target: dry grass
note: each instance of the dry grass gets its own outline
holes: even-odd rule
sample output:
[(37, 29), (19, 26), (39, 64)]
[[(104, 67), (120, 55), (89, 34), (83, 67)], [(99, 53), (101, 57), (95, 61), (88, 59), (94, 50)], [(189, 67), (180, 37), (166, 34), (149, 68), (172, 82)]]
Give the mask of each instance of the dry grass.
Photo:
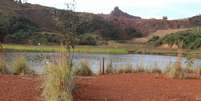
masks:
[(25, 57), (21, 56), (15, 60), (12, 64), (12, 73), (16, 75), (23, 74), (27, 73), (26, 72), (27, 69), (28, 71), (27, 61)]
[(0, 74), (2, 74), (6, 73), (6, 64), (5, 60), (1, 57), (0, 58)]
[(75, 71), (75, 75), (82, 76), (92, 76), (93, 74), (92, 70), (91, 70), (89, 65), (87, 61), (81, 61), (80, 66), (80, 68), (77, 68)]
[(43, 85), (43, 91), (42, 96), (43, 96), (45, 101), (73, 101), (71, 93), (73, 89), (74, 85), (73, 84), (73, 79), (72, 70), (68, 61), (69, 61), (66, 54), (64, 53), (60, 53), (60, 55), (56, 58), (55, 59), (55, 63), (52, 63), (48, 64), (47, 69), (45, 75), (45, 81)]
[(159, 30), (155, 32), (150, 34), (149, 36), (141, 38), (136, 38), (128, 42), (131, 43), (145, 43), (151, 38), (154, 36), (164, 37), (165, 36), (172, 33), (183, 31), (188, 30), (188, 28), (183, 28), (185, 29), (173, 29)]

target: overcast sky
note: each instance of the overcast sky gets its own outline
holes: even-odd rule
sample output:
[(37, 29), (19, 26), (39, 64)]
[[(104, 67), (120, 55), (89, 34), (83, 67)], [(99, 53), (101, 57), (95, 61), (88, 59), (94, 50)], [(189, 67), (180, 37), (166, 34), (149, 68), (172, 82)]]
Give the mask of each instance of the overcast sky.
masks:
[[(163, 16), (168, 16), (169, 19), (176, 19), (190, 17), (196, 15), (201, 14), (201, 0), (76, 0), (76, 11), (84, 12), (101, 13), (107, 14), (111, 12), (115, 6), (117, 6), (124, 11), (128, 13), (133, 15), (140, 16), (143, 18), (160, 18)], [(39, 4), (54, 7), (62, 9), (66, 8), (65, 7), (65, 1), (71, 1), (69, 0), (28, 0), (28, 2), (36, 4)]]

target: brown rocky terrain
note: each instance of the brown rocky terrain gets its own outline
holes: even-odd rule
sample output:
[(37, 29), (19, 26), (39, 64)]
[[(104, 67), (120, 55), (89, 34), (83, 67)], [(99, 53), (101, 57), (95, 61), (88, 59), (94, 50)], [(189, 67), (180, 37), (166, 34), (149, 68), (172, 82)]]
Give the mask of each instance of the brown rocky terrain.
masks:
[[(78, 12), (79, 15), (84, 18), (88, 17), (89, 20), (91, 16), (92, 17), (96, 17), (99, 16), (108, 21), (114, 25), (124, 29), (128, 28), (132, 28), (137, 30), (143, 33), (145, 36), (158, 30), (173, 29), (188, 28), (193, 26), (195, 21), (196, 22), (199, 21), (200, 17), (195, 17), (177, 20), (169, 20), (165, 18), (163, 19), (144, 19), (140, 17), (130, 15), (122, 11), (117, 7), (110, 13), (112, 14), (100, 14), (96, 15), (91, 13), (80, 13)], [(60, 11), (59, 9), (48, 7), (43, 6), (39, 5), (35, 5), (27, 3), (20, 5), (16, 4), (13, 0), (0, 0), (0, 14), (4, 12), (11, 12), (17, 14), (17, 15), (25, 17), (31, 20), (39, 26), (42, 30), (47, 31), (55, 31), (55, 18), (54, 14)]]

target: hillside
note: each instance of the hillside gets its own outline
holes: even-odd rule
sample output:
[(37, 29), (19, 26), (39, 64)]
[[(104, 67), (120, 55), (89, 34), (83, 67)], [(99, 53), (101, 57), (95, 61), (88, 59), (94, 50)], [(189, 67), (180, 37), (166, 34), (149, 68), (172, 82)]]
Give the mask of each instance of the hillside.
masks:
[[(113, 11), (111, 11), (111, 14), (97, 14), (88, 13), (76, 12), (77, 14), (80, 18), (80, 24), (77, 30), (81, 37), (86, 34), (87, 35), (91, 35), (95, 36), (100, 37), (105, 40), (129, 40), (137, 37), (150, 36), (150, 34), (155, 32), (158, 30), (164, 30), (171, 29), (175, 30), (180, 29), (190, 28), (199, 24), (201, 18), (198, 16), (193, 17), (184, 19), (177, 20), (159, 19), (144, 19), (138, 16), (129, 15), (129, 14), (123, 11), (118, 7), (115, 7)], [(0, 18), (4, 18), (3, 21), (4, 23), (5, 18), (10, 18), (6, 16), (15, 16), (25, 18), (29, 20), (38, 26), (42, 32), (57, 32), (56, 25), (56, 21), (57, 17), (56, 14), (62, 11), (62, 10), (54, 8), (42, 6), (40, 5), (35, 5), (27, 3), (23, 4), (19, 4), (13, 0), (0, 0)], [(91, 38), (93, 37), (89, 36), (87, 36)]]

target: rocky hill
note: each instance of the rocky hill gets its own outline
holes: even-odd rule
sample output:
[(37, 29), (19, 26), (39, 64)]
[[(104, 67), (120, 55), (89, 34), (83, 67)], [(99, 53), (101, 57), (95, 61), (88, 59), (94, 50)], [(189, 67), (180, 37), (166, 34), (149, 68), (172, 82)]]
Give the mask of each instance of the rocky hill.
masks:
[[(121, 37), (123, 39), (127, 39), (131, 37), (136, 37), (142, 36), (138, 33), (143, 33), (142, 37), (148, 35), (153, 32), (156, 32), (157, 30), (172, 29), (188, 28), (194, 26), (196, 21), (198, 21), (194, 19), (201, 19), (198, 17), (194, 17), (187, 19), (176, 20), (160, 19), (144, 19), (140, 17), (127, 14), (127, 13), (122, 11), (119, 7), (115, 7), (111, 14), (100, 14), (96, 15), (91, 13), (83, 13), (77, 12), (77, 13), (80, 17), (82, 20), (81, 24), (81, 28), (79, 29), (80, 33), (98, 33), (103, 35), (104, 36), (108, 37), (112, 37), (111, 40), (114, 37), (118, 37), (121, 41)], [(56, 17), (55, 18), (55, 13), (60, 12), (61, 10), (54, 8), (47, 7), (39, 5), (35, 5), (27, 3), (23, 4), (19, 4), (17, 3), (13, 0), (0, 0), (0, 15), (8, 15), (24, 17), (30, 20), (34, 23), (38, 25), (42, 31), (45, 31), (52, 32), (56, 31), (55, 21)]]
[(117, 7), (115, 7), (115, 9), (110, 13), (112, 14), (106, 15), (99, 15), (101, 16), (106, 20), (110, 21), (116, 25), (123, 27), (129, 27), (134, 28), (141, 32), (145, 35), (147, 35), (154, 32), (158, 30), (170, 29), (174, 29), (187, 28), (194, 26), (193, 25), (191, 21), (192, 20), (186, 19), (176, 20), (160, 19), (144, 19), (140, 17), (136, 16), (133, 16), (126, 13), (122, 11)]

